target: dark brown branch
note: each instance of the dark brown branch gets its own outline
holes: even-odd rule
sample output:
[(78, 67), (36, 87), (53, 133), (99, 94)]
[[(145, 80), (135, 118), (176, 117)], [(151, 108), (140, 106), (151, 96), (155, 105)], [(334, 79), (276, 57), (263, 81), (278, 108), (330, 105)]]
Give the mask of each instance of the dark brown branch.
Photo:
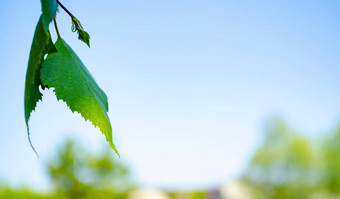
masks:
[(56, 0), (57, 3), (67, 12), (72, 19), (74, 18), (74, 15), (62, 4), (61, 4), (59, 0)]
[(61, 38), (60, 33), (59, 35), (59, 31), (57, 25), (55, 17), (54, 19), (54, 24), (56, 31), (56, 32), (58, 36), (58, 38)]

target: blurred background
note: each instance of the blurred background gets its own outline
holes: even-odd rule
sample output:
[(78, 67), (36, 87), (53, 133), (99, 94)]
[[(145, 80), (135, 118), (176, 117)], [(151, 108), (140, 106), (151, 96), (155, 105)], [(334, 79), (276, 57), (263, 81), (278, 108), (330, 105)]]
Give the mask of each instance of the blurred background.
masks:
[[(77, 113), (72, 113), (63, 101), (57, 101), (52, 89), (43, 91), (43, 101), (39, 103), (30, 120), (31, 139), (41, 158), (36, 157), (29, 145), (26, 132), (23, 101), (26, 70), (30, 48), (36, 24), (41, 13), (40, 0), (1, 0), (0, 5), (0, 93), (0, 198), (62, 198), (173, 199), (225, 199), (290, 198), (327, 199), (340, 198), (340, 55), (340, 1), (240, 1), (174, 0), (170, 1), (60, 0), (81, 22), (84, 28), (90, 35), (91, 49), (78, 40), (76, 34), (71, 31), (71, 21), (68, 15), (60, 8), (57, 19), (60, 34), (79, 56), (108, 96), (109, 104), (109, 115), (113, 128), (114, 141), (121, 155), (121, 159), (110, 149), (101, 132)], [(53, 41), (57, 37), (52, 23), (50, 27)]]

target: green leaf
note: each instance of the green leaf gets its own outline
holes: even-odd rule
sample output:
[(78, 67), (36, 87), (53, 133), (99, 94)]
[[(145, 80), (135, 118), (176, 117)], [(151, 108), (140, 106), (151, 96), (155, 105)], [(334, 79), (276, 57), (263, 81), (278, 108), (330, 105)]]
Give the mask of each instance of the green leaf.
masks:
[(56, 0), (41, 0), (42, 12), (42, 14), (44, 25), (45, 30), (49, 30), (48, 29), (50, 23), (55, 17), (58, 10), (58, 5)]
[(107, 114), (108, 108), (107, 96), (99, 87), (90, 73), (72, 49), (59, 37), (55, 44), (58, 52), (56, 53), (49, 54), (44, 62), (43, 62), (40, 75), (42, 83), (50, 88), (53, 87), (58, 100), (64, 100), (66, 103), (73, 112), (75, 111), (80, 113), (86, 120), (90, 120), (94, 126), (99, 127), (102, 132), (105, 136), (110, 145), (115, 151), (119, 155), (117, 150), (112, 141), (112, 129), (109, 118)]
[(79, 20), (75, 17), (73, 17), (72, 20), (72, 31), (75, 32), (77, 31), (78, 35), (78, 39), (82, 41), (88, 45), (89, 48), (90, 46), (90, 36), (83, 28)]
[(44, 30), (42, 17), (40, 17), (34, 35), (29, 57), (28, 66), (26, 75), (25, 94), (24, 98), (25, 112), (25, 118), (27, 129), (28, 137), (31, 147), (35, 151), (30, 140), (29, 134), (28, 121), (30, 117), (31, 112), (35, 109), (37, 102), (42, 99), (42, 95), (39, 89), (39, 85), (41, 85), (40, 76), (40, 72), (41, 64), (44, 58), (45, 54), (53, 52), (56, 52), (56, 48), (54, 46), (50, 36), (49, 32)]
[(90, 37), (89, 34), (85, 31), (81, 29), (78, 29), (78, 39), (82, 41), (88, 45), (89, 48), (90, 46), (90, 42), (89, 44), (90, 40), (89, 42)]

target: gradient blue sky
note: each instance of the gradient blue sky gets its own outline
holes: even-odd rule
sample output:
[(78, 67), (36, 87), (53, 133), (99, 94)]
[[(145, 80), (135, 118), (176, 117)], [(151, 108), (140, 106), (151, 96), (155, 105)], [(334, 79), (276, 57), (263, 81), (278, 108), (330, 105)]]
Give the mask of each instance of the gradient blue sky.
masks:
[[(339, 121), (340, 107), (340, 78), (340, 1), (270, 1), (182, 0), (160, 1), (152, 0), (136, 1), (98, 0), (61, 0), (64, 4), (82, 23), (91, 36), (91, 49), (87, 48), (70, 29), (71, 21), (64, 11), (60, 10), (57, 19), (61, 35), (78, 54), (109, 98), (109, 113), (114, 131), (114, 138), (123, 160), (131, 166), (136, 180), (145, 186), (169, 188), (205, 188), (225, 183), (234, 179), (242, 172), (261, 139), (263, 123), (272, 115), (282, 115), (294, 127), (313, 137), (326, 133)], [(63, 102), (58, 102), (52, 91), (44, 91), (44, 97), (33, 114), (30, 121), (32, 141), (42, 157), (38, 160), (28, 144), (24, 120), (23, 94), (28, 56), (36, 23), (40, 14), (40, 0), (1, 0), (0, 5), (0, 55), (1, 59), (0, 76), (0, 177), (16, 185), (25, 183), (40, 189), (48, 187), (43, 165), (56, 151), (56, 146), (61, 145), (66, 137), (75, 137), (91, 150), (98, 151), (106, 143), (103, 135), (88, 122), (84, 121), (79, 114), (72, 114)], [(51, 25), (52, 38), (57, 39), (53, 25)]]

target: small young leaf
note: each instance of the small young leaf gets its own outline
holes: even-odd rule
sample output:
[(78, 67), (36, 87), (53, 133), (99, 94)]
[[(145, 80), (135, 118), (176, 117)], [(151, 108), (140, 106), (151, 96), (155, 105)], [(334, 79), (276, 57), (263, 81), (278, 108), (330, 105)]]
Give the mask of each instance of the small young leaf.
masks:
[(90, 37), (88, 33), (84, 30), (79, 20), (75, 17), (73, 17), (72, 20), (72, 31), (75, 32), (77, 31), (78, 35), (78, 39), (82, 41), (88, 45), (89, 48), (90, 46)]
[(42, 10), (42, 16), (44, 24), (44, 29), (47, 31), (50, 23), (56, 15), (56, 13), (58, 10), (58, 5), (56, 0), (41, 0)]
[(81, 29), (78, 29), (78, 39), (82, 41), (88, 45), (88, 47), (90, 47), (90, 43), (89, 42), (90, 38), (89, 34), (85, 31)]
[(42, 99), (42, 95), (39, 90), (39, 85), (41, 85), (40, 76), (40, 72), (41, 64), (44, 58), (45, 54), (53, 52), (56, 52), (56, 48), (55, 48), (48, 31), (45, 31), (43, 23), (42, 17), (40, 17), (34, 35), (29, 57), (28, 66), (26, 75), (25, 94), (24, 100), (25, 110), (25, 118), (27, 129), (28, 137), (33, 150), (35, 151), (31, 143), (29, 135), (28, 122), (31, 113), (35, 108), (38, 101)]
[(119, 155), (118, 151), (112, 141), (112, 129), (109, 118), (107, 114), (108, 108), (107, 96), (99, 87), (90, 73), (72, 49), (59, 37), (55, 44), (58, 52), (56, 53), (49, 54), (42, 64), (41, 73), (40, 75), (42, 83), (50, 88), (53, 87), (58, 100), (64, 100), (66, 103), (73, 112), (76, 111), (80, 113), (84, 118), (89, 120), (102, 131), (110, 145), (115, 151)]

